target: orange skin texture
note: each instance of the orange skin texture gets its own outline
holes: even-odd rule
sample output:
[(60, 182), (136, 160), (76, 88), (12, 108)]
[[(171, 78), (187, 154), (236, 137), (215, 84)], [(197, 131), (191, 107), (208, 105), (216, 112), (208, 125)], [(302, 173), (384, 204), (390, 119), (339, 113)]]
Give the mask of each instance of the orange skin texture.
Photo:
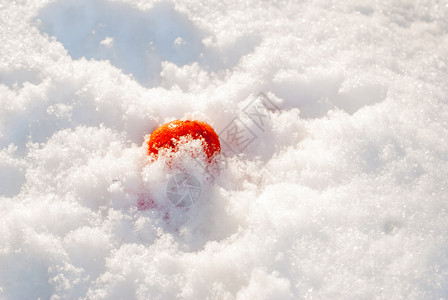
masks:
[(220, 153), (221, 148), (218, 136), (211, 126), (201, 121), (194, 121), (188, 120), (184, 121), (180, 120), (176, 120), (160, 126), (154, 130), (154, 131), (150, 136), (148, 143), (148, 155), (153, 155), (157, 158), (158, 153), (160, 149), (172, 149), (177, 152), (176, 143), (184, 136), (189, 136), (193, 139), (201, 139), (203, 142), (203, 148), (205, 153), (209, 160), (217, 153)]

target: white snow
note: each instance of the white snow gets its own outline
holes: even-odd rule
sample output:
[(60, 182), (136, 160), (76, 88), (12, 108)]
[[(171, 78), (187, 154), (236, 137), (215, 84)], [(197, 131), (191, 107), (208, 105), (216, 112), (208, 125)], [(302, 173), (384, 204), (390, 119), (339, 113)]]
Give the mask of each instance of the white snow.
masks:
[[(356, 0), (289, 1), (21, 0), (0, 0), (0, 299), (448, 299), (448, 4), (444, 1), (424, 0), (420, 1)], [(224, 154), (208, 169), (201, 158), (195, 159), (188, 153), (200, 150), (198, 143), (189, 143), (167, 164), (166, 157), (154, 162), (146, 156), (145, 140), (158, 125), (181, 117), (208, 121), (220, 135)], [(177, 171), (189, 172), (201, 182), (201, 198), (189, 208), (177, 208), (167, 199), (166, 184)]]

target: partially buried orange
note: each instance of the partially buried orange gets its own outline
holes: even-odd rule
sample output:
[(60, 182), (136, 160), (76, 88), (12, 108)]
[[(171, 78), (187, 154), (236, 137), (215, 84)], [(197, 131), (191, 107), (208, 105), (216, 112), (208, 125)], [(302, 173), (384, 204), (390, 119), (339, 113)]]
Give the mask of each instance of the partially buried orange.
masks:
[(150, 136), (148, 143), (148, 155), (154, 154), (157, 158), (160, 149), (171, 149), (177, 152), (178, 148), (178, 143), (181, 137), (189, 137), (193, 139), (198, 139), (202, 140), (203, 149), (209, 160), (217, 153), (220, 153), (220, 144), (218, 136), (211, 126), (202, 121), (190, 120), (176, 120), (160, 126), (154, 130), (154, 131)]

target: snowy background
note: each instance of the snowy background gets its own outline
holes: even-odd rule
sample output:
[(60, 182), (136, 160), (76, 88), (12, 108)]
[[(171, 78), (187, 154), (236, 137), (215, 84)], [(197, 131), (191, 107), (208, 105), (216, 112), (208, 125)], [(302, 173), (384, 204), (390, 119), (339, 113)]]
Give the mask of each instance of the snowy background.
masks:
[[(448, 3), (443, 0), (247, 1), (57, 0), (0, 0), (0, 299), (331, 299), (448, 299)], [(146, 156), (145, 139), (159, 124), (185, 117), (208, 121), (230, 148), (211, 177), (203, 176), (189, 156), (184, 157), (183, 166), (202, 181), (201, 199), (188, 209), (177, 208), (166, 199), (165, 189), (172, 172), (163, 161), (151, 162)], [(244, 143), (232, 140), (231, 127), (244, 134)]]

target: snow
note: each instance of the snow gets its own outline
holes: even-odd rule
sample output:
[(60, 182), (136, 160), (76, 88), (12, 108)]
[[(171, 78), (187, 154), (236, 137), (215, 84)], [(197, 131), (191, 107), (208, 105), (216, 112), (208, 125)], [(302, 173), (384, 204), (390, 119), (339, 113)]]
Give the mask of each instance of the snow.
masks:
[[(0, 299), (242, 299), (447, 299), (448, 293), (448, 5), (443, 1), (424, 0), (420, 1), (256, 1), (28, 0), (0, 1), (0, 233)], [(201, 156), (199, 143), (189, 142), (173, 157), (153, 161), (146, 155), (145, 142), (156, 126), (178, 118), (200, 119), (211, 124), (220, 135), (224, 153), (209, 168)], [(179, 171), (189, 173), (201, 182), (201, 198), (189, 208), (176, 207), (167, 197), (167, 182)]]

